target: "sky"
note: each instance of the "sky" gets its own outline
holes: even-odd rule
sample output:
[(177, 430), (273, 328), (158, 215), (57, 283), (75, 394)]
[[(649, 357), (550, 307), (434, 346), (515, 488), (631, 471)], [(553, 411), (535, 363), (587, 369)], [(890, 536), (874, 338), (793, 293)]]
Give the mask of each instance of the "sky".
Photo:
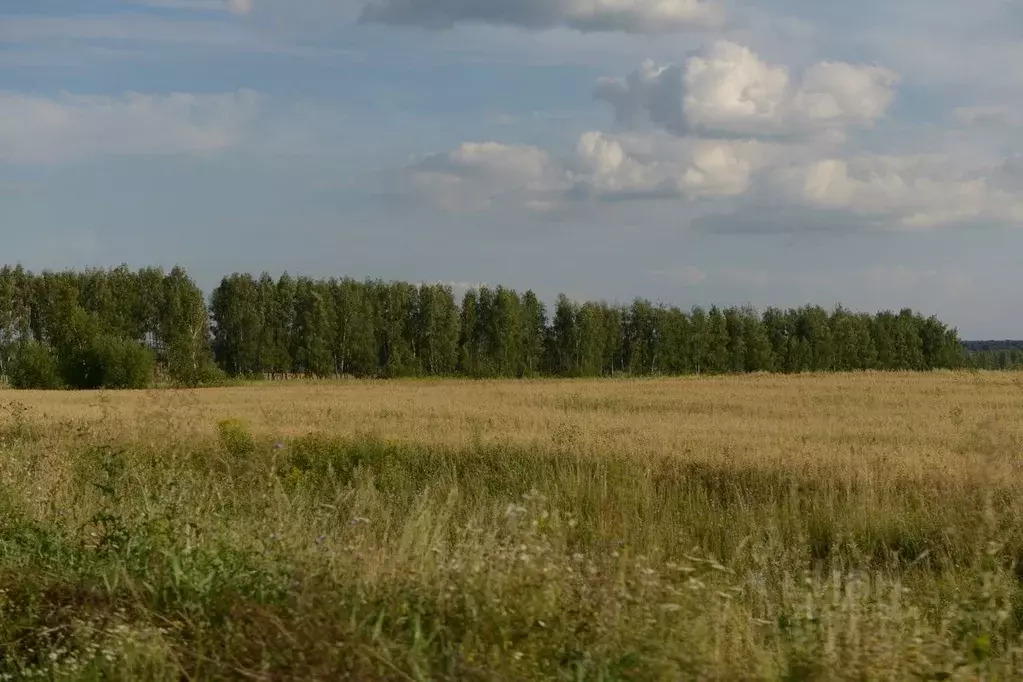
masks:
[(863, 0), (857, 4), (796, 0), (4, 0), (0, 5), (0, 261), (42, 269), (181, 264), (208, 290), (231, 271), (451, 283), (459, 291), (479, 283), (534, 290), (547, 301), (557, 296), (627, 302), (637, 296), (675, 305), (837, 306), (867, 311), (910, 307), (955, 325), (964, 339), (1023, 337), (1023, 0)]

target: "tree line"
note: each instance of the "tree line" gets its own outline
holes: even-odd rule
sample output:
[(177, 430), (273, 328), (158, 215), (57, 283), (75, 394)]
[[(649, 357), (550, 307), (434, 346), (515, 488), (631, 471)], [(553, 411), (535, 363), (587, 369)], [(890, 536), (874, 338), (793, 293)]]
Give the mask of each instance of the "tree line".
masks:
[(196, 386), (213, 381), (217, 373), (210, 353), (209, 336), (210, 326), (204, 294), (181, 267), (167, 273), (155, 267), (132, 272), (125, 266), (109, 270), (68, 271), (34, 274), (19, 267), (4, 266), (0, 271), (0, 375), (17, 388), (142, 388), (161, 375), (177, 383)]
[(1023, 341), (1019, 340), (983, 340), (981, 341), (964, 341), (963, 345), (965, 352), (965, 365), (971, 369), (992, 370), (1016, 370), (1023, 369)]
[(868, 315), (839, 308), (829, 311), (816, 305), (786, 310), (771, 308), (761, 313), (751, 307), (681, 309), (638, 299), (627, 305), (573, 301), (562, 294), (550, 313), (532, 290), (522, 293), (502, 287), (470, 289), (459, 302), (450, 287), (369, 280), (290, 278), (237, 274), (224, 278), (211, 299), (213, 350), (218, 366), (233, 376), (284, 373), (397, 377), (460, 375), (481, 378), (490, 377), (656, 375), (877, 370), (923, 370), (960, 367), (965, 357), (957, 333), (934, 317), (925, 318), (909, 309)]
[(1018, 370), (1023, 369), (1023, 350), (1017, 349), (981, 350), (972, 350), (966, 348), (964, 364), (967, 368), (983, 370)]
[(489, 377), (562, 377), (635, 376), (772, 372), (790, 373), (869, 370), (927, 370), (981, 365), (978, 354), (966, 352), (954, 328), (908, 309), (870, 314), (816, 306), (758, 311), (751, 307), (681, 309), (640, 299), (624, 305), (575, 301), (560, 295), (550, 312), (534, 292), (482, 286), (457, 298), (450, 286), (386, 281), (238, 274), (225, 277), (208, 299), (182, 268), (102, 269), (34, 274), (16, 266), (0, 269), (0, 374), (16, 387), (137, 388), (157, 379), (190, 386), (215, 383), (222, 378), (284, 375), (382, 377), (446, 376)]
[(964, 341), (963, 345), (967, 352), (984, 352), (1019, 351), (1023, 352), (1023, 340), (982, 340), (978, 341)]

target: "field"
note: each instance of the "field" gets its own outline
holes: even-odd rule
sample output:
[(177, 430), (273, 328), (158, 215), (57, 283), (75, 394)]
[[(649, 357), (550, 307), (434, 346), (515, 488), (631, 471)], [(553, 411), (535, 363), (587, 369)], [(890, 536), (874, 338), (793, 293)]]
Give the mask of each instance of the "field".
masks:
[(1023, 375), (1008, 372), (734, 377), (620, 381), (280, 383), (207, 390), (98, 393), (0, 392), (0, 679), (169, 680), (619, 680), (1010, 680), (1023, 673), (1023, 508)]

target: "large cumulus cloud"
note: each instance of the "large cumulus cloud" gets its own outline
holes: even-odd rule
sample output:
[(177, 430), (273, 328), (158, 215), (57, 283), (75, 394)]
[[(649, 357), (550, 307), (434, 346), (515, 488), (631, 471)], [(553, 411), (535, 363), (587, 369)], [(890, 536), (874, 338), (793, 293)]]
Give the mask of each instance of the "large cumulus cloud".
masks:
[[(851, 129), (869, 129), (888, 114), (900, 78), (882, 65), (821, 61), (796, 74), (786, 65), (769, 63), (747, 47), (718, 40), (674, 66), (647, 61), (626, 78), (603, 78), (596, 85), (595, 96), (613, 106), (619, 132), (589, 131), (577, 138), (573, 152), (561, 155), (531, 147), (504, 146), (496, 143), (468, 144), (420, 163), (414, 169), (419, 185), (446, 206), (491, 206), (498, 197), (508, 206), (569, 207), (580, 202), (666, 200), (697, 202), (762, 207), (767, 211), (843, 214), (857, 222), (919, 229), (970, 223), (1023, 222), (1023, 186), (1017, 158), (972, 166), (953, 154), (911, 155), (853, 153), (848, 149)], [(983, 119), (987, 110), (959, 110), (955, 116), (965, 123)]]
[(798, 78), (794, 78), (788, 67), (767, 62), (749, 48), (727, 41), (718, 41), (688, 58), (682, 65), (660, 65), (648, 61), (626, 78), (602, 78), (597, 84), (594, 96), (613, 105), (618, 122), (630, 125), (644, 119), (677, 134), (693, 132), (728, 133), (742, 135), (787, 135), (868, 126), (884, 116), (894, 100), (897, 75), (884, 67), (836, 62), (821, 62), (810, 67)]
[(939, 154), (924, 156), (861, 155), (848, 158), (825, 158), (809, 164), (777, 169), (772, 178), (781, 193), (795, 201), (817, 207), (847, 210), (858, 214), (889, 217), (905, 228), (928, 228), (972, 222), (1023, 222), (1023, 195), (999, 186), (1011, 171), (1009, 163), (998, 167), (965, 170), (954, 159)]

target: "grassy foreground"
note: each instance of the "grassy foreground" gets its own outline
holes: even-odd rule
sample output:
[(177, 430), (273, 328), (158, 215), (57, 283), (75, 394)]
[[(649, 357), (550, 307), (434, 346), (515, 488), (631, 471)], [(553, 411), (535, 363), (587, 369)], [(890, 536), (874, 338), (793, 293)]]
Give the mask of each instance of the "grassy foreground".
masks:
[(0, 394), (0, 680), (335, 680), (840, 680), (1012, 680), (1023, 674), (1023, 374), (942, 374), (924, 375), (760, 376), (616, 382), (432, 382), (284, 384), (188, 392)]

